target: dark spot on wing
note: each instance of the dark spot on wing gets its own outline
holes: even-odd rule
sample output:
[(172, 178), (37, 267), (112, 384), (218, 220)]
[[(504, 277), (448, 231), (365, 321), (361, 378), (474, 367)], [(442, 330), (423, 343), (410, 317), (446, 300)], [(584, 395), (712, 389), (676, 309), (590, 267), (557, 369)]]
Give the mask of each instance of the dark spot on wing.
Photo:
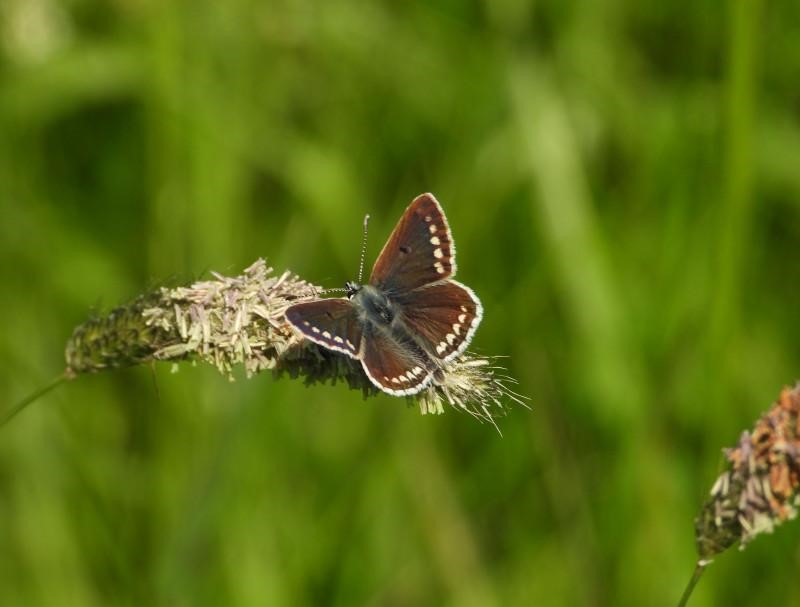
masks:
[(407, 255), (408, 254), (411, 252), (411, 248), (407, 246), (400, 246), (400, 252)]

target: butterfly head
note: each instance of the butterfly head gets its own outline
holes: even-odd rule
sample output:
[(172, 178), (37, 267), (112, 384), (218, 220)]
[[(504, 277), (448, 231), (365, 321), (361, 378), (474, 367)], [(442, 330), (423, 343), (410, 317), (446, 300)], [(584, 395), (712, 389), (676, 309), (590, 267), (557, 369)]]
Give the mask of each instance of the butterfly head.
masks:
[(347, 281), (345, 284), (345, 292), (348, 299), (352, 299), (363, 287), (362, 285), (356, 282), (352, 281)]

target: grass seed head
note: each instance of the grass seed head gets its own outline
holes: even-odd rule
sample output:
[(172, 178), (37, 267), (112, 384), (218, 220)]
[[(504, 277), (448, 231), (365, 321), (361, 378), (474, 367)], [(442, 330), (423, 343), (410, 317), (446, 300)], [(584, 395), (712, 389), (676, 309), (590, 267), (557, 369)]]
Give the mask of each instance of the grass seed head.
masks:
[(780, 524), (797, 516), (800, 499), (800, 383), (793, 388), (785, 388), (770, 410), (759, 419), (752, 430), (743, 432), (737, 445), (723, 451), (729, 465), (713, 485), (710, 496), (695, 521), (696, 541), (700, 557), (707, 560), (738, 542), (742, 549), (759, 534), (772, 532)]
[[(236, 366), (242, 366), (247, 377), (268, 369), (277, 377), (303, 378), (306, 384), (343, 382), (367, 397), (380, 392), (368, 379), (359, 362), (305, 340), (285, 321), (285, 311), (290, 305), (317, 298), (322, 289), (287, 271), (278, 275), (262, 260), (258, 260), (235, 278), (213, 273), (212, 279), (174, 288), (163, 288), (141, 296), (101, 317), (93, 318), (76, 328), (66, 346), (67, 375), (71, 376), (151, 362), (192, 360), (210, 363), (231, 380)], [(442, 367), (442, 378), (418, 394), (408, 398), (417, 402), (422, 413), (443, 413), (445, 403), (488, 422), (504, 409), (503, 402), (510, 399), (524, 404), (523, 399), (508, 387), (514, 380), (502, 374), (502, 369), (493, 365), (493, 359), (466, 353)]]

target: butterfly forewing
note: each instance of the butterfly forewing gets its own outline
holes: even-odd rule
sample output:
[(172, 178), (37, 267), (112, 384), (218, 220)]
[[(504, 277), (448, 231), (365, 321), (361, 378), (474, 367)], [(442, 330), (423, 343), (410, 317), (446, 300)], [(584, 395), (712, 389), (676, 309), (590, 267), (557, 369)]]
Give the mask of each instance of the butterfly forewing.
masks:
[(341, 297), (321, 300), (296, 304), (288, 308), (286, 312), (286, 319), (308, 339), (327, 348), (346, 354), (353, 358), (359, 358), (363, 331), (352, 303), (348, 300)]
[(446, 281), (426, 286), (398, 296), (397, 301), (401, 304), (403, 319), (409, 331), (423, 341), (431, 354), (446, 362), (463, 352), (469, 343), (482, 318), (482, 305), (472, 290), (453, 280)]
[(373, 268), (369, 282), (389, 293), (401, 292), (447, 278), (456, 273), (455, 250), (448, 224), (439, 203), (432, 194), (422, 194), (413, 200), (402, 216), (382, 250)]
[(429, 356), (409, 339), (398, 339), (389, 334), (368, 324), (365, 330), (364, 348), (362, 354), (362, 365), (369, 379), (380, 389), (390, 394), (399, 396), (415, 394), (429, 384), (432, 378), (431, 372), (436, 367)]

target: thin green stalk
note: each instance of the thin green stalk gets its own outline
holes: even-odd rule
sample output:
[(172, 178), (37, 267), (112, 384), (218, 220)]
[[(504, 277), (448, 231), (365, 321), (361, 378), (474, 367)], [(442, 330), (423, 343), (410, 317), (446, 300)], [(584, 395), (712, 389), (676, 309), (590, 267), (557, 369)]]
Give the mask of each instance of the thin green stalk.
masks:
[(3, 414), (0, 420), (0, 429), (4, 426), (26, 407), (36, 400), (54, 389), (70, 377), (65, 373), (63, 373), (52, 381), (22, 400)]
[(678, 604), (678, 607), (685, 607), (695, 587), (710, 561), (706, 560), (699, 560), (696, 565), (694, 572)]

